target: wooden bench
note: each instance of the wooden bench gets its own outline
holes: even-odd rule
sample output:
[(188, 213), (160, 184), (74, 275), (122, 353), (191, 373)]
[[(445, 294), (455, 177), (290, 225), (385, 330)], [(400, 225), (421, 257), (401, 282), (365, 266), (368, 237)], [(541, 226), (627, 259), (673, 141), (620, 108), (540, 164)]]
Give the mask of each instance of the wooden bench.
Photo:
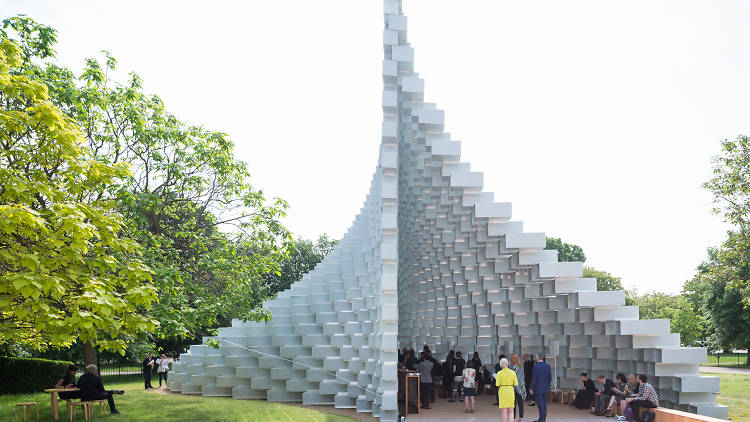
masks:
[(650, 409), (646, 408), (641, 408), (639, 413), (643, 414), (643, 411), (650, 411), (656, 413), (655, 422), (726, 422), (726, 420), (696, 414), (660, 407)]

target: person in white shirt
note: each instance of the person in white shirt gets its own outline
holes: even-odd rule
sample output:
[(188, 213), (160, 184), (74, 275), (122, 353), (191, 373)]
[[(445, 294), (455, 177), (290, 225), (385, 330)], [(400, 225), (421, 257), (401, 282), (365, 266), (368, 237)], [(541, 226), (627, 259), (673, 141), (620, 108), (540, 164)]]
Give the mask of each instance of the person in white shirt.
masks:
[[(473, 361), (468, 361), (462, 373), (463, 383), (465, 409), (465, 413), (474, 413), (476, 390), (476, 371), (473, 367)], [(468, 405), (471, 400), (471, 406)]]
[(166, 386), (167, 380), (167, 376), (169, 368), (168, 364), (174, 361), (173, 359), (168, 359), (165, 354), (161, 354), (159, 358), (156, 361), (157, 366), (157, 371), (159, 378), (159, 387), (163, 386), (162, 385), (162, 376)]

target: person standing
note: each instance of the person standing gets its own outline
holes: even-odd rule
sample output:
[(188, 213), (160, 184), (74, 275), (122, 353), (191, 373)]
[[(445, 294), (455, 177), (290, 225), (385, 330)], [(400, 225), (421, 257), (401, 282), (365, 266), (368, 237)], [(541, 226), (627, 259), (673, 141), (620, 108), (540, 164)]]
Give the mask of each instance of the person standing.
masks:
[(647, 381), (648, 379), (646, 374), (640, 374), (638, 377), (639, 391), (638, 395), (633, 398), (626, 399), (626, 403), (630, 406), (636, 422), (640, 422), (640, 417), (639, 412), (640, 408), (655, 408), (659, 406), (658, 396), (654, 388)]
[(503, 422), (513, 422), (512, 413), (515, 406), (515, 388), (518, 384), (517, 376), (515, 372), (509, 369), (509, 361), (504, 357), (499, 363), (502, 369), (496, 374), (496, 385), (498, 388), (498, 393), (499, 407), (501, 411), (501, 417)]
[[(93, 363), (85, 367), (86, 373), (79, 378), (78, 385), (80, 392), (82, 401), (102, 400), (106, 399), (109, 405), (110, 413), (114, 415), (119, 414), (119, 413), (115, 407), (113, 396), (114, 391), (105, 391), (101, 379), (97, 374), (97, 367)], [(122, 390), (116, 393), (122, 394)]]
[(449, 401), (454, 401), (451, 394), (455, 370), (454, 361), (454, 353), (451, 349), (448, 354), (445, 361), (442, 365), (442, 388), (443, 394), (449, 398)]
[(544, 357), (543, 353), (540, 353), (536, 356), (537, 362), (533, 369), (530, 392), (534, 395), (539, 411), (539, 418), (536, 422), (546, 422), (547, 410), (547, 405), (546, 401), (552, 378), (550, 365), (544, 362)]
[[(519, 417), (518, 422), (522, 422), (524, 415), (524, 401), (527, 394), (526, 389), (524, 369), (521, 365), (520, 359), (517, 354), (512, 354), (510, 358), (510, 364), (509, 369), (513, 370), (516, 374), (518, 384), (515, 388), (515, 406), (518, 407), (518, 411)], [(514, 419), (516, 415), (516, 409), (514, 406)]]
[(435, 401), (435, 379), (440, 376), (441, 369), (438, 361), (433, 357), (429, 346), (425, 345), (423, 349), (424, 355), (424, 359), (428, 360), (433, 363), (431, 375), (432, 383), (432, 387), (430, 393), (430, 400), (433, 404)]
[(482, 367), (482, 363), (480, 358), (478, 352), (474, 352), (472, 359), (471, 358), (472, 367), (477, 373), (477, 390), (476, 395), (481, 395), (483, 384), (481, 379), (481, 375), (480, 371)]
[(463, 391), (465, 406), (465, 413), (474, 413), (475, 406), (476, 386), (476, 371), (473, 367), (475, 361), (471, 360), (466, 364), (466, 368), (462, 371)]
[(430, 409), (431, 397), (431, 393), (433, 385), (432, 375), (433, 363), (431, 360), (427, 359), (429, 353), (425, 352), (421, 352), (421, 358), (415, 366), (420, 373), (420, 393), (421, 409)]
[(154, 364), (152, 353), (148, 353), (142, 364), (142, 368), (144, 379), (145, 389), (153, 388), (151, 384), (151, 379), (152, 371)]
[(156, 360), (156, 364), (158, 365), (157, 369), (157, 373), (159, 377), (159, 387), (163, 386), (162, 385), (162, 376), (166, 387), (167, 380), (167, 376), (169, 368), (168, 365), (173, 362), (173, 359), (168, 359), (165, 354), (161, 354), (160, 358)]
[(462, 402), (464, 398), (463, 393), (463, 384), (462, 386), (463, 378), (463, 371), (466, 366), (466, 361), (464, 360), (460, 351), (457, 351), (455, 355), (454, 364), (455, 369), (454, 378), (454, 389)]
[[(526, 386), (530, 386), (533, 373), (534, 366), (533, 355), (525, 354), (523, 356), (524, 361), (523, 366), (524, 364), (524, 380)], [(533, 398), (533, 394), (528, 394), (527, 399), (529, 402), (529, 406), (534, 406)]]

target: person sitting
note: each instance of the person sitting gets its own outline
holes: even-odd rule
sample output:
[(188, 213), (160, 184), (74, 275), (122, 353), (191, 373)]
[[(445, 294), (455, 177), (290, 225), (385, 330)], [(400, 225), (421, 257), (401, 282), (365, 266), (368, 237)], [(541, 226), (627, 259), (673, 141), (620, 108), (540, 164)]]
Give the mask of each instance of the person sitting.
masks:
[(654, 388), (647, 382), (648, 378), (645, 374), (638, 375), (639, 388), (639, 392), (637, 396), (625, 400), (626, 402), (631, 408), (636, 422), (640, 422), (640, 418), (639, 411), (641, 407), (646, 408), (655, 408), (659, 406), (658, 396)]
[(97, 367), (93, 363), (85, 367), (86, 373), (79, 378), (78, 385), (80, 392), (82, 401), (102, 400), (106, 399), (109, 405), (110, 413), (114, 415), (119, 414), (115, 407), (113, 396), (113, 394), (123, 394), (122, 390), (116, 390), (106, 391), (103, 386), (101, 379), (97, 374)]
[[(65, 373), (61, 377), (58, 381), (54, 388), (56, 389), (69, 388), (73, 388), (77, 387), (76, 379), (77, 367), (74, 365), (69, 365)], [(80, 391), (73, 391), (69, 392), (59, 392), (58, 397), (63, 400), (69, 400), (76, 399), (81, 397)]]
[(614, 382), (603, 375), (600, 375), (597, 379), (598, 382), (604, 386), (601, 392), (597, 391), (594, 396), (595, 400), (595, 409), (592, 413), (598, 416), (605, 416), (605, 409), (607, 409), (610, 398), (614, 396), (613, 390), (616, 390), (616, 386)]
[(589, 379), (587, 373), (581, 373), (580, 376), (579, 383), (581, 387), (576, 394), (574, 401), (572, 405), (579, 409), (585, 409), (590, 408), (595, 394), (597, 391), (593, 381)]
[(612, 391), (613, 394), (611, 398), (608, 406), (606, 410), (607, 416), (614, 416), (617, 411), (620, 407), (620, 403), (626, 398), (628, 397), (629, 391), (629, 386), (626, 378), (624, 374), (620, 373), (616, 377), (617, 383), (616, 387)]
[[(638, 376), (635, 374), (630, 374), (628, 377), (628, 395), (626, 398), (634, 397), (638, 395), (639, 391), (639, 385)], [(628, 407), (628, 403), (627, 400), (620, 400), (620, 414), (624, 415), (626, 407)], [(623, 416), (623, 418), (617, 420), (625, 420)]]

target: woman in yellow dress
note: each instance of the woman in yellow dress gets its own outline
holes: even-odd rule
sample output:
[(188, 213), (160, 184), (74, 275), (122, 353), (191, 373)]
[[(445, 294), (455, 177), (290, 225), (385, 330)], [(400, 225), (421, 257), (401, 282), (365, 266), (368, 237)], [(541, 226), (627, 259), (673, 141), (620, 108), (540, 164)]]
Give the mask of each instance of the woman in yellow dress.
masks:
[(518, 385), (516, 373), (508, 368), (509, 364), (508, 359), (504, 358), (500, 360), (501, 370), (496, 375), (496, 385), (498, 388), (498, 393), (499, 407), (501, 411), (501, 417), (503, 422), (513, 422), (513, 410), (515, 406), (515, 391), (514, 387)]

